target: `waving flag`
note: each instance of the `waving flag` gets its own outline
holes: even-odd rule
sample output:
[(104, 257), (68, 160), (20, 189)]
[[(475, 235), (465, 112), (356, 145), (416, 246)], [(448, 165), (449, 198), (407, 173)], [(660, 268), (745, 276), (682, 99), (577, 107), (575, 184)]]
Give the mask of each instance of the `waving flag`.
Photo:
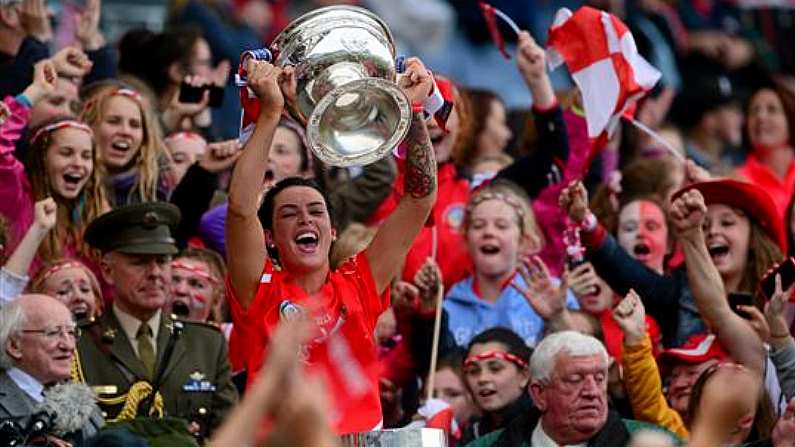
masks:
[(633, 116), (636, 101), (652, 89), (662, 75), (639, 54), (633, 37), (624, 23), (615, 16), (591, 7), (581, 7), (574, 13), (564, 7), (558, 11), (548, 37), (548, 59), (552, 70), (565, 63), (582, 94), (589, 137), (606, 143), (607, 139), (614, 131), (623, 115)]
[(505, 41), (498, 27), (496, 9), (491, 5), (485, 2), (480, 1), (478, 5), (483, 15), (492, 39), (498, 49), (505, 59), (511, 59), (510, 55), (507, 51)]

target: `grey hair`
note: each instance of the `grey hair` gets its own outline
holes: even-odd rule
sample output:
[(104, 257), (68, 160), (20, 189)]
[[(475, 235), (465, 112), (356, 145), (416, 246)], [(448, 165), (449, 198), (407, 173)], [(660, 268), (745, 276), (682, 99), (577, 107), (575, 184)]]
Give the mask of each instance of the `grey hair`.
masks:
[(22, 329), (27, 322), (27, 318), (21, 304), (17, 301), (0, 308), (0, 370), (4, 371), (14, 366), (16, 362), (7, 354), (7, 347), (9, 339), (20, 334)]
[(600, 356), (606, 368), (608, 364), (608, 355), (604, 346), (597, 338), (574, 331), (561, 331), (546, 336), (535, 348), (530, 360), (530, 370), (532, 378), (548, 384), (555, 366), (556, 357), (561, 354), (566, 354), (573, 357)]

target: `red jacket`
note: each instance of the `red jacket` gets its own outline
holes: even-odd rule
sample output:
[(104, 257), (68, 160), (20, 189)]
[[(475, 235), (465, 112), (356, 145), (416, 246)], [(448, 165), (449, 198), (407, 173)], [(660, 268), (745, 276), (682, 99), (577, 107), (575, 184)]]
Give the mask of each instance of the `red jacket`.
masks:
[[(455, 283), (465, 278), (472, 270), (472, 262), (468, 252), (463, 234), (463, 222), (465, 206), (470, 196), (469, 180), (459, 175), (457, 169), (453, 163), (444, 163), (438, 167), (438, 196), (428, 222), (416, 238), (406, 258), (403, 273), (403, 280), (411, 281), (417, 271), (432, 253), (434, 227), (437, 233), (436, 260), (440, 267), (446, 291)], [(405, 162), (398, 161), (398, 175), (392, 192), (374, 214), (371, 224), (379, 224), (394, 211), (403, 194), (403, 180), (405, 172)]]

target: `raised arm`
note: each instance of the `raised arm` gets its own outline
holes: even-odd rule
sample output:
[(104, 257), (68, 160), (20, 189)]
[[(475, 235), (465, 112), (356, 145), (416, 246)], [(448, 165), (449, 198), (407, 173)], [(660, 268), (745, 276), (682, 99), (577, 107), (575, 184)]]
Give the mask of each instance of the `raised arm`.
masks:
[(258, 208), (258, 197), (267, 167), (272, 139), (284, 106), (284, 100), (279, 83), (282, 70), (266, 62), (249, 59), (247, 66), (249, 88), (258, 96), (262, 107), (254, 131), (244, 147), (233, 172), (229, 190), (229, 202), (226, 226), (226, 239), (227, 253), (235, 253), (228, 257), (228, 270), (231, 285), (241, 306), (246, 309), (253, 299), (267, 255), (264, 238), (263, 230), (257, 216)]
[(572, 221), (581, 225), (582, 242), (586, 246), (588, 260), (592, 263), (598, 274), (618, 295), (626, 295), (632, 287), (639, 293), (649, 315), (660, 321), (668, 321), (677, 314), (679, 295), (676, 281), (670, 276), (658, 274), (630, 256), (596, 219), (588, 207), (588, 193), (581, 181), (577, 181), (562, 190), (560, 198), (560, 205)]
[(729, 307), (723, 282), (717, 269), (713, 264), (705, 243), (705, 237), (702, 227), (707, 211), (703, 196), (696, 190), (690, 190), (675, 200), (671, 207), (670, 214), (685, 255), (689, 284), (701, 316), (736, 362), (741, 364), (763, 377), (765, 364), (765, 350), (759, 337), (752, 327)]
[(499, 172), (498, 176), (510, 180), (523, 187), (530, 197), (534, 198), (547, 186), (559, 181), (569, 153), (568, 137), (565, 123), (547, 72), (545, 52), (528, 33), (523, 31), (519, 35), (517, 51), (517, 66), (533, 97), (533, 111), (540, 144), (538, 150), (527, 156), (522, 157)]
[(421, 105), (431, 89), (433, 81), (429, 72), (417, 58), (410, 58), (406, 63), (406, 72), (401, 78), (399, 84), (412, 103), (412, 115), (410, 128), (406, 138), (407, 148), (406, 171), (404, 179), (404, 194), (395, 210), (381, 226), (367, 250), (369, 262), (378, 293), (382, 293), (398, 273), (403, 260), (426, 220), (435, 202), (437, 193), (437, 169), (435, 155), (428, 133)]
[(624, 382), (632, 410), (635, 419), (652, 423), (658, 425), (671, 431), (682, 438), (687, 438), (689, 434), (681, 415), (670, 407), (663, 393), (663, 386), (658, 367), (652, 351), (652, 342), (648, 334), (643, 304), (633, 289), (626, 296), (613, 311), (614, 319), (624, 334), (623, 349), (623, 372)]

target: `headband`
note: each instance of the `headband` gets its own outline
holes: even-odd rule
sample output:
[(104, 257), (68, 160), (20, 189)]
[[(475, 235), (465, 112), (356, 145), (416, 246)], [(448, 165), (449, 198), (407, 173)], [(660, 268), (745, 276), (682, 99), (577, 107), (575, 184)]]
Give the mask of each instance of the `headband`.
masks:
[(169, 141), (174, 141), (183, 139), (190, 140), (198, 140), (204, 142), (206, 145), (206, 140), (199, 134), (195, 132), (185, 131), (176, 132), (171, 134), (166, 137), (164, 141), (168, 142)]
[(177, 260), (171, 262), (171, 267), (186, 270), (192, 273), (205, 279), (214, 284), (218, 282), (216, 278), (212, 277), (207, 271), (200, 267), (192, 267)]
[(45, 271), (41, 278), (38, 282), (42, 284), (50, 277), (57, 272), (60, 271), (71, 268), (79, 268), (87, 270), (86, 266), (80, 262), (72, 261), (68, 261), (63, 263), (58, 264)]
[(139, 103), (140, 106), (143, 99), (140, 93), (134, 90), (127, 88), (119, 88), (112, 92), (110, 96), (123, 96), (128, 97)]
[(468, 215), (470, 215), (475, 207), (483, 202), (490, 200), (500, 200), (512, 207), (518, 215), (520, 225), (524, 230), (524, 224), (525, 212), (521, 205), (517, 200), (505, 193), (499, 192), (485, 191), (487, 192), (481, 192), (472, 197), (467, 205), (465, 210)]
[(75, 120), (65, 120), (47, 125), (39, 129), (33, 136), (30, 141), (30, 146), (34, 145), (40, 138), (46, 134), (48, 135), (55, 131), (66, 128), (72, 128), (82, 130), (88, 133), (93, 140), (93, 132), (90, 127), (83, 123)]
[(467, 357), (464, 362), (464, 367), (468, 367), (477, 361), (488, 360), (498, 358), (513, 363), (520, 368), (527, 368), (527, 362), (517, 356), (507, 352), (501, 351), (488, 351), (476, 355)]

